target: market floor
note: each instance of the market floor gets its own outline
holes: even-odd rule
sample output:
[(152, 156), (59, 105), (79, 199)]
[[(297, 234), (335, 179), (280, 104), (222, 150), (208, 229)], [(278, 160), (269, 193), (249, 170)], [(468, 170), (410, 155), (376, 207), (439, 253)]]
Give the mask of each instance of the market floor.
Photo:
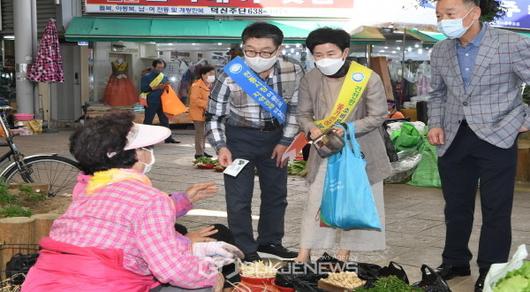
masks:
[[(389, 261), (394, 261), (403, 265), (412, 281), (419, 281), (421, 276), (420, 268), (423, 263), (435, 268), (440, 262), (445, 232), (443, 210), (444, 202), (440, 191), (436, 189), (418, 188), (405, 185), (385, 185), (385, 200), (387, 228), (387, 250), (383, 252), (354, 254), (352, 260), (387, 265)], [(213, 171), (195, 169), (192, 165), (194, 151), (193, 142), (193, 130), (174, 130), (174, 137), (182, 142), (181, 144), (163, 145), (155, 147), (156, 164), (150, 175), (156, 187), (168, 192), (185, 189), (195, 182), (213, 181), (222, 186), (223, 180), (222, 175)], [(306, 188), (303, 179), (296, 177), (289, 177), (289, 205), (287, 209), (284, 244), (291, 248), (297, 248), (301, 219), (305, 200)], [(68, 130), (57, 133), (25, 137), (17, 137), (15, 141), (23, 153), (27, 155), (37, 153), (48, 153), (53, 152), (68, 155)], [(197, 204), (195, 210), (179, 221), (191, 228), (213, 223), (226, 223), (224, 189), (221, 187), (218, 195), (212, 199)], [(513, 236), (512, 253), (520, 244), (530, 244), (530, 189), (518, 188), (515, 198), (513, 213)], [(472, 292), (475, 280), (478, 276), (478, 270), (474, 265), (472, 276), (449, 281), (453, 292)], [(470, 242), (470, 249), (476, 252), (478, 248), (479, 231), (481, 224), (480, 209), (477, 205), (474, 230)], [(258, 215), (259, 205), (258, 195), (256, 195), (253, 204), (253, 214)], [(257, 186), (254, 194), (260, 194)], [(320, 251), (313, 256), (317, 257), (323, 252)], [(213, 149), (207, 149), (211, 154)]]

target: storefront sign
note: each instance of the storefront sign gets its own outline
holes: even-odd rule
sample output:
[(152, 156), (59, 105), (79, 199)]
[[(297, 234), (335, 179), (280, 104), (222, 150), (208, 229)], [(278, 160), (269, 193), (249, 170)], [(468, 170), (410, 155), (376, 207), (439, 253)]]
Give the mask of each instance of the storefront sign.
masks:
[(133, 14), (154, 14), (177, 15), (211, 15), (246, 16), (307, 17), (350, 18), (352, 12), (354, 0), (85, 0), (86, 8), (87, 13)]
[(506, 10), (506, 15), (504, 18), (500, 19), (493, 23), (495, 26), (499, 26), (508, 28), (525, 29), (530, 29), (530, 2), (527, 0), (506, 0), (501, 2)]

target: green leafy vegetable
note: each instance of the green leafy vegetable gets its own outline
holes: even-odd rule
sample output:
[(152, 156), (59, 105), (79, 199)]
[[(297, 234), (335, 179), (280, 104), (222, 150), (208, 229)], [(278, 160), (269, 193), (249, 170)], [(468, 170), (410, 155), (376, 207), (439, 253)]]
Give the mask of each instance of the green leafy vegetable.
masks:
[(388, 276), (390, 277), (379, 278), (374, 284), (374, 288), (361, 288), (355, 289), (355, 292), (390, 292), (388, 291), (397, 292), (419, 292), (424, 291), (419, 288), (415, 288), (407, 284), (395, 276)]
[(516, 270), (510, 272), (502, 279), (497, 283), (493, 290), (495, 292), (530, 292), (530, 262), (526, 261), (522, 267)]

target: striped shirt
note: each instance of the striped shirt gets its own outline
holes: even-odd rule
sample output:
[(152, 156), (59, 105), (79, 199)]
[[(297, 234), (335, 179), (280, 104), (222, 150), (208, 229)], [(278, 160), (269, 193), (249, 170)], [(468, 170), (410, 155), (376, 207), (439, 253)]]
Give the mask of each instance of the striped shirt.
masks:
[[(216, 150), (226, 146), (225, 124), (237, 127), (253, 128), (260, 129), (264, 127), (266, 122), (273, 122), (273, 116), (259, 105), (253, 98), (249, 96), (229, 77), (223, 72), (219, 76), (211, 90), (208, 107), (206, 114), (207, 118), (207, 136), (210, 143)], [(299, 130), (295, 115), (298, 101), (298, 87), (304, 73), (303, 68), (295, 61), (284, 57), (280, 57), (273, 67), (273, 69), (265, 82), (284, 99), (287, 104), (286, 122), (283, 128), (283, 136), (279, 143), (283, 145), (289, 145)]]

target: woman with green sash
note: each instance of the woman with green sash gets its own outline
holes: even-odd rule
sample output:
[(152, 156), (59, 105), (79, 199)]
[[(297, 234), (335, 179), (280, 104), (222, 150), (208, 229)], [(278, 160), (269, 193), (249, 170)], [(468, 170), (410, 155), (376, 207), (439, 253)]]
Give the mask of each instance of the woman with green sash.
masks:
[[(387, 105), (384, 87), (380, 77), (370, 69), (352, 61), (347, 61), (350, 43), (350, 36), (345, 30), (326, 28), (322, 28), (311, 32), (305, 42), (315, 60), (316, 68), (305, 75), (301, 82), (299, 92), (298, 123), (310, 139), (314, 140), (338, 123), (354, 122), (357, 139), (367, 162), (366, 170), (370, 181), (377, 208), (383, 227), (382, 231), (354, 230), (341, 230), (328, 227), (321, 227), (319, 212), (327, 169), (327, 158), (321, 158), (313, 146), (307, 163), (308, 170), (307, 180), (309, 188), (307, 201), (302, 221), (300, 249), (297, 262), (309, 262), (312, 249), (337, 249), (337, 258), (343, 261), (349, 261), (351, 251), (373, 251), (385, 249), (383, 181), (390, 173), (390, 164), (386, 152), (383, 138), (380, 132), (387, 113)], [(351, 173), (352, 178), (357, 174)]]

